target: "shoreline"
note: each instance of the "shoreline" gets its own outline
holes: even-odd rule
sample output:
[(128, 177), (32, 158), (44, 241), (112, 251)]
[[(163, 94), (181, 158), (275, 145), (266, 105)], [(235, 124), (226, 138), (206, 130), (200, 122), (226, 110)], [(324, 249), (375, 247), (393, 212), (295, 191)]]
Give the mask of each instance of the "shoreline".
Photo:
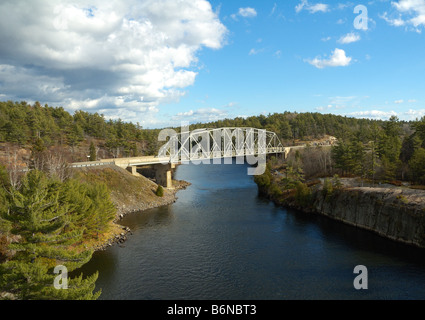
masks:
[(296, 200), (295, 190), (288, 190), (279, 196), (274, 196), (269, 188), (259, 190), (261, 195), (281, 207), (298, 210), (306, 213), (320, 215), (341, 223), (372, 232), (386, 239), (421, 249), (425, 248), (425, 190), (412, 189), (402, 186), (385, 185), (375, 186), (365, 186), (355, 178), (341, 178), (341, 186), (329, 192), (325, 192), (323, 181), (317, 181), (309, 186), (310, 192), (309, 200), (302, 203)]
[(119, 222), (121, 220), (127, 215), (134, 213), (142, 213), (147, 210), (169, 205), (174, 203), (178, 200), (177, 193), (182, 190), (185, 190), (191, 183), (181, 180), (173, 180), (173, 185), (176, 186), (172, 189), (164, 189), (164, 197), (158, 197), (157, 201), (147, 203), (142, 201), (135, 203), (131, 206), (122, 205), (115, 203), (117, 207), (117, 217), (111, 222), (110, 231), (105, 235), (96, 243), (89, 248), (94, 251), (92, 252), (103, 251), (115, 244), (121, 244), (125, 242), (128, 236), (132, 234), (130, 228), (120, 225)]

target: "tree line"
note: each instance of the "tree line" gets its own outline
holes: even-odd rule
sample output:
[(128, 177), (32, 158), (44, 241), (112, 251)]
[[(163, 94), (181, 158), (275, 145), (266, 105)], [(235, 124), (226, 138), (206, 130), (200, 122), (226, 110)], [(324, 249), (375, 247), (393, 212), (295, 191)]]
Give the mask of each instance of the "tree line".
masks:
[[(72, 115), (62, 107), (42, 106), (38, 101), (32, 105), (25, 102), (0, 102), (0, 142), (7, 142), (24, 146), (30, 145), (38, 149), (47, 148), (58, 145), (67, 146), (73, 149), (77, 147), (84, 141), (91, 138), (103, 140), (103, 145), (110, 153), (125, 156), (136, 156), (140, 154), (155, 154), (158, 148), (157, 138), (159, 130), (153, 130), (143, 129), (139, 123), (124, 122), (120, 119), (116, 120), (106, 120), (104, 115), (78, 110)], [(138, 149), (137, 145), (142, 145), (143, 149)]]
[[(374, 179), (396, 180), (409, 180), (419, 183), (425, 183), (425, 173), (422, 165), (425, 153), (425, 118), (411, 122), (401, 121), (396, 117), (392, 117), (388, 121), (352, 118), (333, 114), (286, 112), (242, 118), (227, 119), (206, 123), (195, 123), (190, 126), (190, 130), (202, 128), (237, 127), (252, 127), (275, 132), (285, 145), (293, 145), (302, 140), (315, 140), (327, 135), (335, 136), (339, 142), (332, 152), (332, 156), (334, 168), (339, 170), (341, 175), (349, 174)], [(121, 120), (106, 120), (103, 115), (79, 110), (72, 115), (61, 107), (42, 106), (38, 101), (32, 105), (25, 102), (8, 102), (0, 102), (0, 142), (24, 145), (31, 145), (34, 157), (51, 146), (67, 146), (72, 149), (84, 141), (95, 138), (101, 140), (104, 147), (115, 156), (157, 155), (161, 143), (157, 141), (160, 129), (150, 130), (142, 128), (139, 123), (125, 122)], [(96, 159), (96, 146), (91, 142), (89, 153), (91, 161)]]
[(330, 114), (312, 113), (307, 112), (305, 113), (289, 112), (288, 111), (281, 113), (276, 113), (265, 115), (253, 116), (244, 118), (240, 117), (233, 119), (228, 119), (207, 123), (197, 123), (192, 125), (191, 130), (206, 127), (212, 128), (229, 127), (251, 127), (261, 129), (265, 129), (276, 133), (283, 142), (288, 145), (293, 145), (295, 141), (310, 139), (317, 139), (321, 138), (325, 135), (329, 135), (341, 138), (345, 138), (348, 132), (369, 126), (373, 123), (377, 123), (377, 125), (382, 126), (384, 121), (379, 120), (359, 119), (343, 116)]

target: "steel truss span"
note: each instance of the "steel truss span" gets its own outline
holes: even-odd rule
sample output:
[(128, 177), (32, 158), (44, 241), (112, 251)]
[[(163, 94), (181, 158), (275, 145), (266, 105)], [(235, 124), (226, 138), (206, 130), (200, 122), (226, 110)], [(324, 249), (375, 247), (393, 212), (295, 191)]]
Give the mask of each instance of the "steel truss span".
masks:
[(218, 159), (238, 157), (246, 157), (280, 153), (286, 153), (286, 148), (284, 148), (276, 133), (265, 130), (254, 128), (215, 128), (213, 129), (198, 129), (191, 131), (183, 131), (178, 133), (173, 130), (165, 130), (159, 138), (160, 141), (166, 141), (159, 151), (158, 157), (170, 163), (181, 163), (187, 161)]

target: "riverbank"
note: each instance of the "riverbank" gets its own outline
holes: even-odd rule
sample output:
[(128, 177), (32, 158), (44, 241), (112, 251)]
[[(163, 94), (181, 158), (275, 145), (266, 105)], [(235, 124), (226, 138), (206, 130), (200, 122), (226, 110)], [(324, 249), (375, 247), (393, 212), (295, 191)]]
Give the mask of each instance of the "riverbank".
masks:
[[(261, 194), (273, 201), (278, 205), (299, 210), (313, 214), (319, 214), (340, 222), (373, 232), (391, 240), (425, 249), (425, 191), (402, 186), (382, 185), (367, 186), (355, 178), (338, 179), (333, 181), (329, 179), (320, 179), (304, 184), (303, 188), (297, 189), (276, 191), (277, 185), (272, 183), (268, 188), (261, 188)], [(273, 172), (272, 174), (273, 179), (279, 179)]]
[(119, 244), (123, 243), (131, 232), (131, 230), (120, 225), (119, 222), (125, 215), (135, 212), (141, 212), (150, 209), (171, 204), (177, 200), (177, 192), (188, 187), (190, 183), (178, 180), (173, 180), (174, 189), (164, 189), (164, 194), (161, 198), (155, 194), (158, 186), (155, 182), (141, 175), (135, 177), (127, 171), (119, 167), (112, 165), (107, 166), (80, 168), (73, 171), (74, 177), (83, 182), (92, 183), (105, 183), (110, 191), (111, 199), (116, 208), (116, 217), (110, 224), (109, 230), (107, 233), (100, 235), (98, 240), (86, 245), (95, 251), (103, 250), (115, 244)]

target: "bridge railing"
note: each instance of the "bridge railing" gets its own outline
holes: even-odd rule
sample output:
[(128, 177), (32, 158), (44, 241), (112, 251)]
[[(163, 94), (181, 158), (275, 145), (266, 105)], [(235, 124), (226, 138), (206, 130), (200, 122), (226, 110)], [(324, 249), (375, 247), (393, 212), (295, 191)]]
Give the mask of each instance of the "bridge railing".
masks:
[(98, 161), (95, 161), (91, 162), (85, 162), (77, 163), (73, 163), (68, 167), (74, 168), (89, 167), (98, 166), (109, 165), (113, 165), (116, 163), (112, 162), (106, 162)]

